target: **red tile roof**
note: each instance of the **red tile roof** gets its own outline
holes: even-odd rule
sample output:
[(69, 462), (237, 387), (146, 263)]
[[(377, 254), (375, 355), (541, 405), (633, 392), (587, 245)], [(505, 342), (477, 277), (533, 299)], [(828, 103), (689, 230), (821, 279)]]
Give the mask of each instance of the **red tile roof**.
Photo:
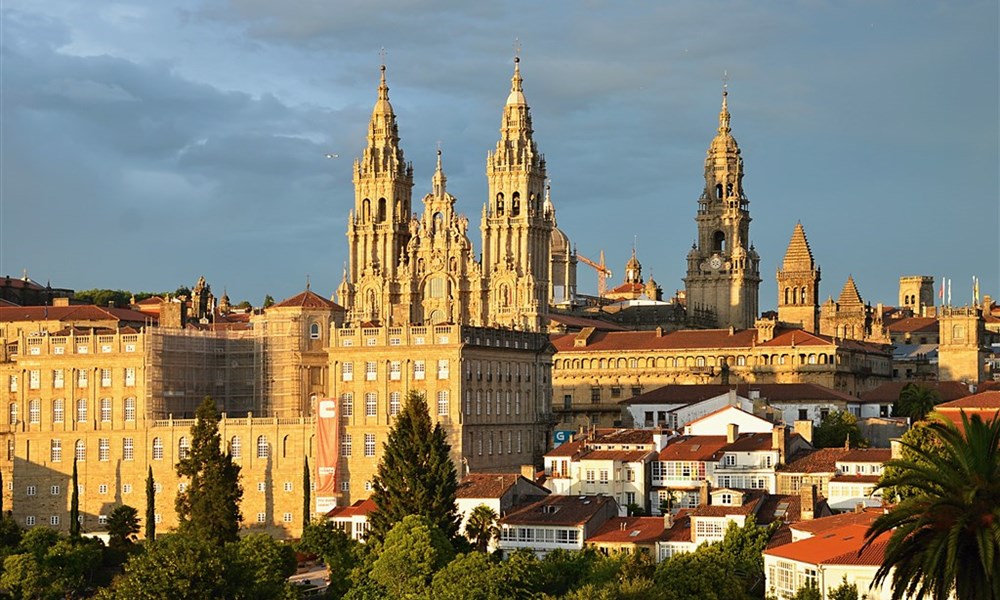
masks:
[(947, 402), (937, 405), (936, 409), (1000, 409), (1000, 391), (992, 391), (992, 390), (974, 394), (966, 397)]
[(660, 517), (614, 517), (607, 522), (594, 534), (586, 539), (586, 543), (624, 543), (647, 544), (654, 543), (664, 536), (664, 519)]
[(762, 383), (733, 385), (713, 384), (698, 384), (692, 385), (674, 384), (661, 387), (620, 402), (627, 405), (638, 404), (688, 404), (719, 396), (735, 389), (738, 396), (748, 398), (751, 392), (759, 392), (760, 398), (765, 398), (771, 402), (794, 401), (805, 401), (856, 402), (856, 398), (843, 393), (817, 384), (807, 383)]
[(625, 462), (639, 462), (650, 456), (655, 456), (652, 450), (635, 450), (631, 451), (619, 450), (593, 450), (586, 451), (576, 460), (609, 460)]
[(519, 479), (523, 479), (538, 489), (538, 495), (547, 495), (549, 491), (524, 478), (518, 473), (469, 473), (461, 480), (456, 491), (456, 498), (500, 498), (517, 483)]
[(336, 507), (326, 514), (328, 518), (348, 518), (358, 516), (366, 516), (377, 509), (377, 506), (373, 500), (369, 499), (359, 500), (350, 506)]
[(615, 501), (609, 496), (571, 496), (553, 495), (515, 511), (500, 519), (500, 524), (515, 525), (581, 525), (588, 522), (610, 503)]
[(135, 310), (107, 307), (100, 307), (93, 305), (72, 305), (70, 306), (44, 306), (14, 307), (0, 306), (0, 322), (39, 321), (86, 321), (113, 320), (142, 323), (150, 321), (150, 315)]
[(723, 330), (682, 330), (660, 335), (655, 331), (638, 331), (618, 332), (594, 331), (585, 347), (575, 347), (576, 334), (553, 335), (551, 339), (558, 352), (575, 352), (684, 349), (703, 348), (750, 348), (756, 337), (756, 329), (739, 330), (731, 335), (729, 329)]
[(791, 525), (791, 529), (816, 535), (850, 525), (860, 525), (867, 528), (883, 513), (883, 509), (869, 509), (858, 512), (849, 512), (811, 520), (797, 522)]
[(759, 504), (764, 500), (767, 495), (765, 492), (749, 490), (738, 490), (743, 494), (744, 500), (743, 504), (739, 506), (717, 505), (702, 505), (691, 510), (689, 514), (693, 517), (722, 517), (730, 515), (748, 515), (755, 512)]
[(299, 308), (336, 309), (343, 309), (339, 305), (322, 297), (308, 289), (290, 298), (284, 300), (270, 307), (271, 308), (286, 308), (290, 307)]
[(898, 320), (891, 323), (886, 327), (890, 333), (913, 333), (918, 332), (937, 333), (939, 329), (937, 318), (932, 317), (911, 317)]
[(881, 564), (885, 546), (884, 545), (891, 533), (887, 532), (878, 538), (867, 551), (858, 556), (858, 552), (864, 544), (868, 527), (864, 525), (852, 524), (829, 530), (810, 538), (765, 550), (764, 554), (772, 556), (814, 565), (821, 564), (836, 564), (877, 565)]
[(877, 463), (883, 464), (892, 458), (891, 453), (891, 449), (885, 448), (864, 448), (862, 449), (853, 449), (848, 452), (837, 461), (840, 462), (850, 462), (854, 463), (858, 462)]
[(795, 456), (789, 464), (779, 467), (780, 471), (784, 473), (836, 473), (836, 462), (852, 451), (844, 448), (823, 448), (800, 453)]
[(931, 381), (913, 382), (896, 381), (884, 383), (874, 389), (862, 393), (860, 397), (863, 402), (893, 402), (897, 401), (903, 388), (911, 383), (928, 387), (937, 391), (944, 402), (950, 401), (970, 395), (967, 384), (956, 381)]
[(692, 461), (705, 462), (718, 460), (721, 455), (722, 448), (727, 445), (727, 436), (683, 436), (671, 440), (666, 447), (661, 450), (658, 457), (658, 461)]

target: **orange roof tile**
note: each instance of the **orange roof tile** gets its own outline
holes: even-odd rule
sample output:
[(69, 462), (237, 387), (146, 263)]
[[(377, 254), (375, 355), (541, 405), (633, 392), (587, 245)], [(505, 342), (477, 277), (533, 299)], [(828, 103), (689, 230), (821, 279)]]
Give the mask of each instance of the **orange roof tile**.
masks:
[(801, 453), (795, 456), (789, 464), (779, 467), (780, 471), (784, 473), (836, 473), (836, 462), (852, 451), (842, 448), (822, 448)]
[(991, 390), (978, 393), (962, 398), (947, 402), (937, 405), (936, 409), (961, 409), (965, 408), (974, 409), (1000, 409), (1000, 391), (995, 391)]
[(285, 308), (292, 307), (296, 308), (343, 309), (339, 305), (332, 301), (326, 299), (308, 289), (290, 298), (284, 300), (270, 307), (271, 308)]
[(851, 450), (839, 459), (838, 462), (865, 462), (884, 463), (888, 461), (892, 458), (891, 453), (891, 449), (885, 448), (863, 448)]
[(0, 322), (37, 321), (81, 321), (114, 320), (143, 323), (151, 320), (150, 315), (135, 310), (109, 307), (100, 307), (93, 305), (71, 305), (69, 306), (44, 306), (14, 307), (0, 306)]
[(716, 384), (673, 384), (664, 386), (619, 402), (626, 405), (639, 404), (688, 404), (716, 397), (734, 389), (739, 396), (748, 398), (751, 392), (757, 392), (761, 397), (771, 402), (794, 401), (846, 401), (856, 402), (856, 398), (824, 386), (811, 383), (757, 383), (732, 385)]
[(664, 519), (660, 517), (616, 517), (608, 520), (596, 533), (586, 539), (586, 543), (626, 543), (647, 544), (659, 541), (664, 535)]
[(717, 460), (717, 456), (721, 456), (721, 450), (727, 443), (727, 436), (684, 436), (672, 440), (659, 452), (658, 460), (666, 462), (675, 461), (689, 461), (704, 462)]
[(849, 512), (811, 520), (797, 522), (791, 525), (792, 529), (799, 531), (816, 535), (849, 525), (860, 525), (867, 528), (884, 512), (883, 509), (873, 509), (869, 508), (859, 512)]
[[(869, 550), (857, 558), (858, 552), (863, 545), (868, 528), (866, 525), (850, 524), (824, 532), (807, 539), (765, 550), (764, 554), (808, 564), (881, 564), (881, 555), (884, 551), (884, 543), (892, 533), (888, 532), (879, 537)], [(851, 553), (856, 559), (848, 558)], [(841, 562), (850, 560), (858, 562)]]
[(614, 502), (613, 498), (606, 496), (572, 496), (552, 495), (548, 497), (517, 510), (500, 519), (499, 523), (510, 525), (580, 525), (588, 522), (596, 515), (609, 503)]
[(365, 516), (377, 510), (377, 506), (373, 500), (369, 498), (370, 499), (358, 500), (350, 506), (336, 507), (326, 514), (328, 518), (348, 518), (358, 516)]
[[(469, 473), (461, 480), (456, 491), (456, 498), (500, 498), (523, 477), (518, 473)], [(549, 491), (524, 478), (528, 482), (535, 486), (538, 490), (538, 495), (547, 495)]]
[(914, 333), (918, 332), (937, 333), (939, 329), (938, 320), (933, 317), (908, 317), (890, 323), (886, 328), (891, 333)]

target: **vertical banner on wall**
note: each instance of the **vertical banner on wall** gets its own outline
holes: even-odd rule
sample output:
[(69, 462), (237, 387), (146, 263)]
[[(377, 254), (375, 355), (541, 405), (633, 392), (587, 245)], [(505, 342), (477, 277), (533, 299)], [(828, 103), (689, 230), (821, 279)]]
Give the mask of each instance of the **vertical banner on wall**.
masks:
[(337, 506), (337, 468), (339, 456), (339, 435), (340, 425), (336, 398), (323, 398), (318, 401), (316, 425), (317, 455), (317, 482), (315, 495), (316, 501), (316, 513), (325, 514)]

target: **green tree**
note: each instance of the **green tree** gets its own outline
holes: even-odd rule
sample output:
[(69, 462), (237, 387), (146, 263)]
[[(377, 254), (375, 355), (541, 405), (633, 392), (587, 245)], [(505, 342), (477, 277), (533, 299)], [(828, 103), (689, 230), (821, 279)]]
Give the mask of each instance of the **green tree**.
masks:
[(251, 599), (268, 600), (279, 598), (295, 597), (288, 585), (287, 578), (295, 573), (297, 562), (292, 546), (278, 541), (266, 534), (257, 534), (246, 535), (235, 544), (235, 553), (250, 593), (243, 598)]
[(1000, 599), (1000, 433), (1000, 417), (984, 423), (978, 414), (969, 418), (963, 411), (961, 427), (936, 414), (927, 428), (940, 445), (940, 453), (931, 453), (918, 460), (894, 459), (887, 464), (897, 469), (898, 475), (883, 478), (879, 487), (902, 486), (913, 489), (913, 495), (904, 499), (875, 521), (868, 532), (865, 547), (887, 538), (883, 562), (876, 573), (875, 584), (879, 585), (891, 576), (893, 600), (908, 597), (921, 597), (943, 600), (953, 592), (959, 600)]
[(110, 304), (118, 308), (124, 308), (129, 306), (132, 294), (126, 290), (95, 289), (79, 291), (74, 293), (74, 300), (80, 302), (93, 304), (97, 306), (106, 307)]
[(341, 597), (347, 592), (350, 585), (350, 576), (353, 569), (357, 566), (361, 549), (360, 544), (331, 522), (323, 520), (308, 522), (304, 528), (297, 547), (300, 552), (319, 556), (329, 569), (330, 593), (331, 597)]
[(176, 508), (181, 532), (202, 536), (218, 544), (236, 540), (241, 516), (239, 506), (243, 491), (239, 483), (240, 466), (234, 463), (230, 454), (221, 450), (221, 439), (218, 429), (219, 417), (214, 401), (207, 396), (196, 412), (196, 422), (192, 429), (192, 441), (188, 456), (182, 458), (177, 466), (178, 475), (189, 479), (188, 488), (177, 495)]
[(743, 600), (747, 597), (744, 580), (734, 572), (736, 567), (734, 560), (720, 549), (717, 544), (702, 546), (693, 552), (676, 555), (660, 563), (657, 568), (655, 577), (658, 584), (666, 590), (666, 598), (670, 600), (687, 600), (693, 598), (702, 598), (712, 600)]
[(446, 566), (433, 575), (430, 597), (436, 600), (502, 600), (513, 597), (506, 588), (502, 567), (495, 558), (480, 552), (471, 552), (457, 557)]
[(816, 448), (843, 447), (849, 438), (851, 447), (863, 447), (867, 445), (861, 434), (857, 424), (857, 417), (848, 411), (833, 411), (828, 414), (814, 431), (813, 442)]
[(917, 383), (908, 383), (901, 391), (893, 411), (894, 416), (910, 417), (913, 422), (924, 420), (927, 414), (931, 412), (937, 404), (941, 402), (941, 397), (937, 390), (926, 385)]
[(74, 455), (71, 484), (70, 516), (69, 533), (71, 538), (75, 539), (80, 537), (79, 491), (78, 474), (78, 468), (76, 456)]
[(744, 581), (744, 586), (748, 593), (757, 595), (763, 590), (765, 578), (763, 556), (768, 544), (774, 533), (781, 524), (777, 521), (765, 526), (758, 526), (754, 516), (750, 514), (741, 528), (733, 522), (729, 523), (724, 538), (718, 545), (718, 550), (732, 562), (735, 574), (741, 577)]
[(454, 558), (454, 550), (448, 538), (428, 516), (410, 514), (406, 516), (387, 533), (377, 557), (372, 564), (371, 578), (387, 592), (387, 597), (404, 598), (413, 598), (422, 597), (429, 588), (433, 575)]
[(484, 505), (478, 505), (471, 512), (465, 526), (465, 535), (479, 552), (486, 552), (492, 539), (499, 535), (499, 529), (496, 523), (498, 516), (496, 512), (488, 506)]
[[(929, 426), (930, 422), (922, 421), (916, 423), (902, 436), (899, 453), (900, 459), (906, 463), (915, 462), (926, 462), (926, 458), (931, 455), (941, 456), (941, 441)], [(888, 502), (896, 503), (919, 494), (921, 490), (909, 486), (885, 484), (887, 481), (897, 478), (902, 474), (903, 468), (890, 462), (884, 468), (880, 481), (883, 491), (883, 499)]]
[(579, 552), (571, 552), (560, 548), (547, 554), (541, 562), (537, 578), (539, 591), (554, 597), (560, 597), (585, 583), (592, 572), (594, 564), (598, 559), (598, 553), (589, 547)]
[(275, 301), (273, 297), (269, 294), (266, 294), (263, 303), (263, 308), (268, 308), (274, 305)]
[(828, 594), (828, 600), (859, 600), (859, 592), (856, 584), (848, 582), (845, 574), (843, 577), (841, 585), (830, 590)]
[(440, 422), (432, 426), (425, 397), (420, 392), (410, 391), (401, 412), (396, 416), (383, 449), (383, 454), (373, 481), (374, 489), (371, 497), (378, 509), (369, 516), (371, 526), (369, 537), (377, 541), (383, 539), (389, 530), (407, 515), (424, 515), (450, 539), (456, 539), (459, 523), (455, 501), (457, 482), (455, 467), (450, 458), (450, 448)]
[(310, 467), (308, 457), (304, 457), (303, 476), (303, 512), (302, 516), (303, 522), (308, 524), (311, 520), (312, 510), (311, 501), (312, 503), (311, 490), (312, 492)]
[(16, 552), (5, 558), (3, 564), (3, 572), (0, 576), (0, 589), (7, 591), (15, 598), (54, 600), (59, 598), (76, 597), (88, 586), (101, 562), (100, 542), (95, 540), (71, 540), (61, 536), (53, 530), (36, 526), (25, 534)]
[(145, 526), (145, 539), (150, 541), (154, 540), (156, 535), (155, 508), (155, 484), (153, 476), (152, 467), (149, 465), (146, 481), (146, 487), (145, 491), (146, 495)]
[(112, 510), (108, 516), (107, 521), (107, 528), (110, 536), (109, 547), (120, 549), (126, 548), (134, 543), (136, 534), (140, 531), (140, 528), (137, 509), (128, 505), (119, 505)]
[(792, 598), (792, 600), (823, 600), (822, 596), (815, 582), (807, 582), (806, 584), (800, 587)]
[(126, 564), (124, 574), (116, 578), (111, 586), (101, 591), (98, 598), (123, 600), (142, 599), (200, 600), (206, 598), (229, 599), (239, 598), (246, 580), (225, 546), (193, 535), (177, 534), (160, 535), (156, 540), (144, 545), (144, 552), (133, 555)]

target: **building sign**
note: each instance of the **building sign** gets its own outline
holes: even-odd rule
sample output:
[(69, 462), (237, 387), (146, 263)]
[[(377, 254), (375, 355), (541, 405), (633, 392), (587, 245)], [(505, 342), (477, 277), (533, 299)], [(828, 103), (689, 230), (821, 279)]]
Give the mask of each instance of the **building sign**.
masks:
[(556, 430), (553, 434), (553, 447), (557, 447), (562, 444), (571, 441), (572, 437), (575, 432), (574, 430)]
[(337, 469), (339, 457), (339, 438), (340, 424), (338, 416), (337, 403), (336, 398), (323, 398), (318, 401), (316, 425), (317, 455), (317, 476), (315, 496), (316, 506), (316, 513), (325, 514), (337, 506)]

